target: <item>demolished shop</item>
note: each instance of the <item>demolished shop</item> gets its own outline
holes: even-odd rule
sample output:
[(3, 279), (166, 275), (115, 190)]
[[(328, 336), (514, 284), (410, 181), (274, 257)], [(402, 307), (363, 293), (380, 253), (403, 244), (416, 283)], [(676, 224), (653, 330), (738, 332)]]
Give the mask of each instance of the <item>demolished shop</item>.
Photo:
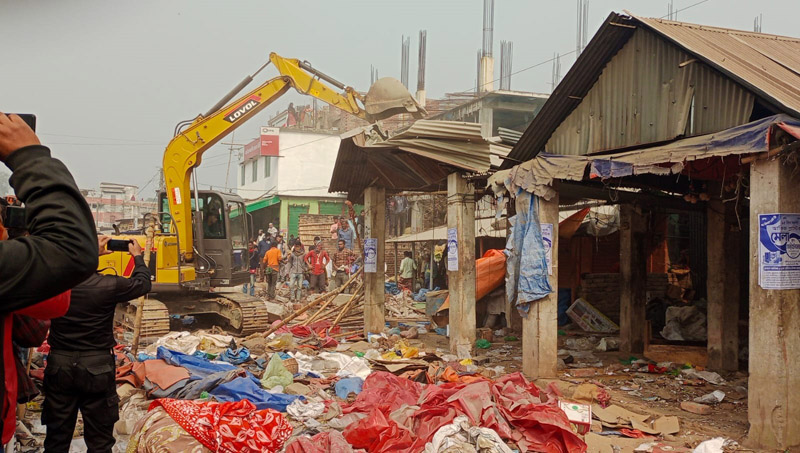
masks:
[[(500, 203), (507, 203), (514, 236), (522, 254), (520, 277), (507, 290), (527, 315), (523, 320), (523, 371), (530, 376), (547, 377), (556, 375), (557, 299), (548, 291), (579, 290), (591, 307), (592, 300), (619, 324), (622, 354), (647, 354), (668, 343), (684, 346), (668, 350), (674, 361), (683, 351), (704, 343), (706, 367), (713, 370), (749, 370), (748, 443), (759, 448), (785, 448), (797, 443), (798, 422), (797, 360), (780, 352), (798, 349), (800, 337), (779, 332), (797, 332), (799, 319), (800, 279), (798, 255), (800, 208), (799, 184), (800, 114), (800, 40), (789, 38), (611, 13), (508, 156), (502, 169), (487, 180)], [(558, 231), (559, 205), (567, 209), (588, 203), (618, 205), (617, 232), (605, 238), (604, 253), (599, 253), (599, 236), (585, 244), (574, 233), (583, 220), (574, 218), (567, 235)], [(541, 257), (527, 270), (526, 257), (541, 250), (542, 223), (554, 226), (550, 288), (530, 285), (529, 273), (542, 273)], [(698, 330), (668, 320), (687, 306), (707, 318), (707, 325)], [(618, 305), (602, 300), (604, 288), (619, 287)], [(618, 281), (590, 290), (599, 273)], [(614, 214), (605, 220), (614, 225)]]

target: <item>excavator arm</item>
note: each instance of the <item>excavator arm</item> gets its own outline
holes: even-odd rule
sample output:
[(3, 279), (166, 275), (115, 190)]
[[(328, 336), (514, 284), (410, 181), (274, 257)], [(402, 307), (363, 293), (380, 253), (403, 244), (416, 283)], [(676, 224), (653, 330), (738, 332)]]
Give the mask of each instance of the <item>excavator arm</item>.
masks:
[[(404, 94), (398, 92), (396, 79), (387, 79), (380, 87), (377, 82), (365, 97), (353, 89), (314, 69), (308, 63), (281, 57), (275, 53), (270, 53), (270, 61), (282, 75), (271, 79), (232, 102), (228, 103), (229, 98), (222, 101), (223, 106), (205, 115), (200, 115), (185, 129), (176, 134), (166, 148), (163, 158), (163, 165), (168, 201), (178, 239), (178, 246), (185, 262), (192, 261), (195, 253), (191, 206), (191, 184), (192, 171), (201, 164), (204, 152), (276, 100), (292, 88), (303, 94), (313, 96), (337, 108), (370, 122), (388, 117), (404, 111), (419, 116), (425, 112), (403, 87)], [(201, 216), (197, 215), (195, 228), (202, 233)], [(339, 88), (343, 92), (338, 92), (326, 85), (323, 80)], [(375, 106), (370, 105), (370, 95), (376, 99)]]

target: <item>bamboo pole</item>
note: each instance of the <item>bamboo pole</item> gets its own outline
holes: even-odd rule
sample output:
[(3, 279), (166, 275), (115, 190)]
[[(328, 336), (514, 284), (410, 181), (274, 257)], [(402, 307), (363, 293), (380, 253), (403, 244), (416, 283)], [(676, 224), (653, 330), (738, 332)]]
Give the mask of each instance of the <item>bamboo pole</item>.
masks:
[[(305, 326), (320, 319), (324, 319), (337, 311), (337, 308), (334, 308), (327, 313), (323, 316), (320, 315), (326, 307), (336, 299), (334, 296), (324, 303), (318, 310), (318, 311), (302, 323), (299, 325)], [(363, 283), (360, 283), (349, 300), (348, 299), (348, 304), (357, 294), (357, 293), (363, 289)]]
[[(355, 293), (342, 308), (341, 312), (338, 315), (333, 322), (333, 326), (335, 326), (341, 321), (345, 314), (346, 314), (350, 311), (351, 307), (354, 303), (355, 300), (362, 298), (362, 295), (359, 293), (357, 298)], [(363, 289), (363, 282), (362, 284), (359, 289)]]
[[(141, 333), (141, 327), (144, 309), (146, 302), (145, 296), (143, 296), (138, 299), (134, 324), (134, 333), (133, 342), (131, 347), (131, 351), (135, 358), (136, 354), (137, 356)], [(150, 214), (150, 223), (146, 229), (145, 249), (143, 255), (143, 259), (148, 269), (154, 244), (155, 226), (155, 214)]]
[(320, 303), (330, 298), (334, 298), (348, 287), (363, 270), (362, 268), (351, 276), (347, 282), (335, 290), (330, 292), (326, 295), (316, 299), (310, 302), (303, 307), (293, 313), (286, 318), (282, 319), (279, 323), (272, 327), (263, 334), (263, 337), (267, 337), (286, 324)]

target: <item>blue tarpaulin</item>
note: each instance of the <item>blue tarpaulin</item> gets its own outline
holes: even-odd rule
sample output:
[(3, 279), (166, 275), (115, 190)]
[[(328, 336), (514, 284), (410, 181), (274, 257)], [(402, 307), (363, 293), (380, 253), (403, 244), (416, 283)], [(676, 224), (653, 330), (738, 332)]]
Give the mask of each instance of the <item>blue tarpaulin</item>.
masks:
[(268, 408), (282, 412), (286, 412), (286, 407), (295, 400), (302, 398), (301, 396), (267, 392), (251, 379), (239, 377), (229, 382), (220, 385), (211, 391), (210, 394), (220, 401), (227, 402), (234, 402), (246, 399), (251, 402), (260, 410)]
[(250, 359), (250, 355), (249, 350), (245, 347), (240, 347), (235, 350), (229, 348), (219, 355), (218, 360), (230, 363), (235, 365), (239, 365), (245, 362)]
[(509, 284), (506, 288), (508, 298), (515, 303), (522, 316), (526, 318), (530, 302), (541, 299), (552, 292), (552, 288), (549, 283), (546, 259), (546, 250), (544, 245), (538, 213), (538, 198), (527, 192), (521, 191), (517, 194), (516, 201), (517, 213), (513, 222), (512, 233), (509, 237), (506, 249), (507, 261), (507, 280)]
[[(187, 369), (192, 377), (204, 378), (215, 373), (222, 371), (238, 370), (239, 368), (229, 363), (215, 361), (213, 362), (206, 359), (170, 350), (162, 346), (157, 348), (157, 358), (165, 360), (168, 364), (183, 367)], [(256, 383), (261, 382), (254, 376), (248, 372), (249, 379)]]

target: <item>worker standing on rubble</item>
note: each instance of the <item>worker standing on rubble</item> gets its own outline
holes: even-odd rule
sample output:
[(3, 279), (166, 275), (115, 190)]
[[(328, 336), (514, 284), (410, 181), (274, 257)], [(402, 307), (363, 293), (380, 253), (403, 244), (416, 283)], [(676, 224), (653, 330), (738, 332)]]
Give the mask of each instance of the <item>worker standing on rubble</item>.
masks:
[[(46, 452), (69, 452), (79, 409), (83, 417), (85, 442), (91, 452), (111, 452), (115, 442), (113, 431), (114, 424), (119, 418), (119, 398), (116, 393), (113, 321), (116, 304), (143, 296), (151, 290), (151, 274), (144, 262), (141, 246), (134, 240), (127, 246), (135, 266), (130, 278), (95, 273), (73, 289), (70, 307), (65, 316), (52, 320), (48, 341), (51, 347), (45, 371), (44, 384), (45, 399), (42, 414), (42, 423), (47, 429), (44, 445)], [(101, 255), (108, 253), (105, 246), (110, 238), (101, 236), (98, 240)]]
[(292, 251), (288, 258), (287, 266), (290, 279), (290, 296), (292, 301), (300, 301), (302, 294), (303, 278), (308, 266), (307, 265), (304, 258), (304, 254), (299, 243), (295, 243), (292, 248)]
[(349, 221), (344, 217), (340, 217), (340, 227), (338, 231), (338, 239), (344, 241), (347, 249), (353, 250), (354, 242), (354, 232), (352, 228), (350, 228)]
[(333, 257), (334, 279), (334, 287), (338, 288), (345, 284), (349, 278), (351, 265), (355, 262), (356, 256), (354, 252), (346, 247), (346, 242), (342, 238), (338, 242), (338, 250)]
[(414, 292), (414, 276), (417, 269), (417, 263), (413, 260), (411, 251), (404, 251), (404, 259), (401, 261), (399, 269), (400, 275), (398, 285), (401, 289), (407, 289)]
[(310, 280), (309, 291), (313, 292), (324, 293), (327, 289), (327, 278), (326, 267), (330, 259), (329, 255), (324, 249), (322, 242), (309, 247), (309, 252), (305, 255), (304, 259), (311, 271)]
[(266, 253), (262, 262), (266, 265), (265, 271), (268, 288), (268, 298), (273, 299), (275, 298), (279, 272), (280, 268), (279, 268), (282, 257), (280, 250), (277, 246), (277, 242), (271, 242), (270, 248)]

